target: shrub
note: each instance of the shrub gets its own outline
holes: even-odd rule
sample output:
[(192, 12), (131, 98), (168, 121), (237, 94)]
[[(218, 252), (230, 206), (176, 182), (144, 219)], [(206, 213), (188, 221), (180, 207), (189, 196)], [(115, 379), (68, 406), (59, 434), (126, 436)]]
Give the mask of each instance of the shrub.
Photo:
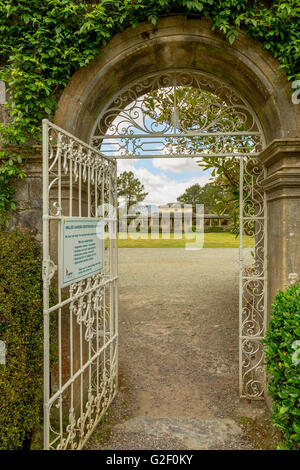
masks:
[(27, 234), (15, 233), (0, 233), (0, 339), (6, 343), (6, 364), (0, 366), (0, 449), (15, 449), (28, 448), (33, 428), (41, 416), (43, 384), (42, 378), (43, 352), (43, 315), (42, 292), (41, 260), (40, 247)]
[(272, 307), (272, 316), (266, 334), (265, 345), (267, 371), (270, 375), (269, 389), (269, 393), (273, 401), (273, 420), (275, 424), (283, 433), (287, 446), (280, 446), (283, 448), (300, 448), (300, 340), (300, 283), (294, 286), (291, 286), (284, 292), (279, 291), (274, 300)]
[(205, 232), (210, 233), (220, 233), (224, 232), (224, 231), (223, 227), (219, 226), (212, 226), (210, 227), (205, 227)]

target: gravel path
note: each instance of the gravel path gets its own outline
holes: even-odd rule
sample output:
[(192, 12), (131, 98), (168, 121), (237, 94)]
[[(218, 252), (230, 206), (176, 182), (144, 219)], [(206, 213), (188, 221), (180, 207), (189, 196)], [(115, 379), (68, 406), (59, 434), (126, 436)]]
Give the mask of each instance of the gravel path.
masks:
[(264, 403), (241, 401), (238, 396), (238, 249), (206, 249), (191, 251), (180, 249), (119, 249), (120, 335), (119, 361), (120, 367), (120, 392), (105, 423), (99, 427), (89, 447), (107, 449), (237, 449), (270, 448), (273, 444), (269, 413)]

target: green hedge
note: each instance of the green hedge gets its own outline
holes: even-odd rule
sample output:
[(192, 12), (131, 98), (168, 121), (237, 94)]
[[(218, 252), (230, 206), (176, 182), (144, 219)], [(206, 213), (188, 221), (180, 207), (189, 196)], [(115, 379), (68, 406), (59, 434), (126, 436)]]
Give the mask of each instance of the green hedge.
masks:
[(204, 231), (208, 233), (222, 233), (224, 232), (224, 228), (220, 226), (213, 226), (209, 227), (205, 227)]
[(274, 300), (272, 307), (271, 319), (267, 331), (265, 342), (266, 346), (265, 350), (266, 356), (267, 371), (270, 375), (269, 392), (273, 402), (273, 420), (275, 424), (282, 432), (286, 441), (286, 445), (281, 444), (280, 448), (300, 449), (300, 333), (300, 283), (294, 286), (291, 286), (284, 292), (279, 291)]
[(13, 233), (0, 233), (0, 339), (6, 343), (6, 364), (0, 366), (0, 450), (29, 448), (32, 431), (41, 416), (42, 407), (43, 325), (42, 286), (40, 247), (27, 234)]

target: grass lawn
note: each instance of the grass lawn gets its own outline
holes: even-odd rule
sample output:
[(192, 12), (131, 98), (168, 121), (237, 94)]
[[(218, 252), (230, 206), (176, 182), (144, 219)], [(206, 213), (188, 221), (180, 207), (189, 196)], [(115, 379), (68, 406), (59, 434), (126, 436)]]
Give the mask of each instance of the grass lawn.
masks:
[[(128, 240), (119, 237), (118, 248), (184, 248), (187, 243), (195, 243), (195, 238), (190, 240), (180, 235), (182, 238), (178, 239), (174, 238), (174, 234), (171, 234), (171, 239), (162, 239), (138, 238), (138, 234), (128, 234)], [(230, 233), (204, 233), (204, 248), (239, 248), (239, 238)], [(244, 247), (253, 247), (253, 238), (244, 235)], [(146, 237), (146, 234), (141, 234), (145, 237)]]

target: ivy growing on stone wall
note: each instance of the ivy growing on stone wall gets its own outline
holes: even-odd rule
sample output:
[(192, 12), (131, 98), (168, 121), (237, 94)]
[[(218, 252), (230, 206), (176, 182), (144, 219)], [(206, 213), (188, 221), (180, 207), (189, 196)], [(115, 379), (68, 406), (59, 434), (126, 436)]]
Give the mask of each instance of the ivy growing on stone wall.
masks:
[(76, 70), (88, 64), (117, 32), (129, 26), (135, 26), (142, 21), (149, 21), (155, 25), (159, 17), (179, 13), (199, 17), (204, 16), (212, 19), (213, 28), (223, 32), (231, 45), (242, 28), (249, 36), (259, 39), (263, 45), (279, 62), (279, 66), (291, 81), (300, 78), (300, 48), (299, 25), (300, 7), (299, 0), (276, 1), (256, 0), (105, 0), (92, 1), (66, 0), (0, 0), (0, 79), (5, 81), (9, 94), (7, 109), (9, 117), (8, 122), (1, 124), (2, 153), (0, 159), (0, 217), (4, 207), (14, 207), (11, 179), (24, 176), (19, 162), (10, 155), (9, 146), (20, 146), (29, 145), (40, 138), (42, 118), (47, 117), (51, 119), (54, 114), (60, 94)]

